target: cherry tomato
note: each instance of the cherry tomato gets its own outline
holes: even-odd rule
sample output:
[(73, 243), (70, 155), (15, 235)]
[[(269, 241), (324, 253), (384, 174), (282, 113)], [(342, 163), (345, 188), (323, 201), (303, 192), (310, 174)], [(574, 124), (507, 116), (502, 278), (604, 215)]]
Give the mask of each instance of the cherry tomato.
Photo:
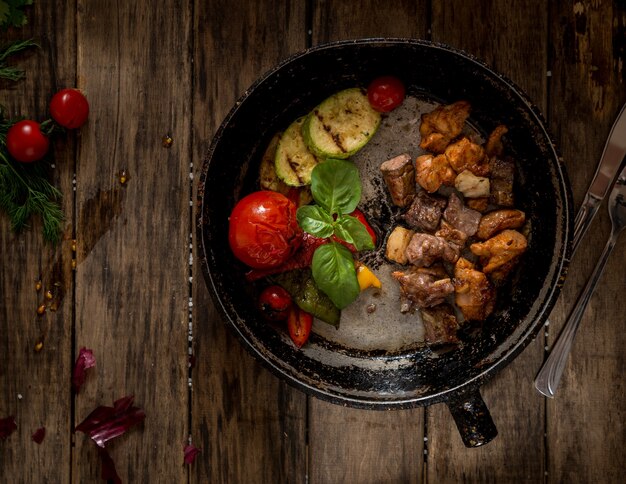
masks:
[(31, 120), (24, 120), (16, 123), (8, 129), (6, 140), (7, 149), (13, 158), (21, 162), (30, 163), (42, 159), (49, 149), (49, 140), (41, 131), (40, 124)]
[(285, 262), (298, 248), (302, 239), (302, 231), (298, 225), (296, 217), (296, 205), (283, 195), (277, 192), (267, 191), (257, 191), (246, 196), (237, 203), (231, 214), (229, 222), (229, 240), (230, 246), (235, 256), (250, 267), (257, 269), (266, 269), (278, 266)]
[(402, 82), (398, 78), (391, 76), (383, 76), (373, 80), (368, 87), (367, 92), (369, 102), (373, 109), (380, 112), (389, 112), (396, 108), (403, 102), (405, 95), (405, 88)]
[(364, 225), (371, 237), (374, 245), (376, 245), (377, 240), (377, 236), (376, 233), (370, 225), (365, 217), (365, 216), (359, 209), (355, 209), (350, 215), (358, 219)]
[(304, 311), (294, 305), (290, 310), (287, 321), (289, 334), (292, 340), (297, 347), (300, 348), (306, 343), (310, 335), (312, 326), (313, 318), (311, 314)]
[(265, 288), (259, 296), (259, 307), (264, 317), (271, 321), (283, 321), (287, 319), (292, 303), (292, 299), (290, 295), (283, 287), (277, 285), (273, 285)]
[(50, 104), (50, 112), (53, 119), (60, 125), (66, 128), (71, 129), (78, 128), (85, 124), (89, 113), (89, 105), (87, 100), (83, 94), (77, 89), (63, 89), (55, 94), (52, 98)]

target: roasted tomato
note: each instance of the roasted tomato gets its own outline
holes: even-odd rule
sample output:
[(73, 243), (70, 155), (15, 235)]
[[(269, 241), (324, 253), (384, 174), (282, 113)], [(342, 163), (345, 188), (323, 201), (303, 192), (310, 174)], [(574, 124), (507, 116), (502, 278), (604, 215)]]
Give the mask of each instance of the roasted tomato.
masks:
[(50, 112), (53, 119), (60, 125), (69, 129), (75, 129), (84, 125), (87, 120), (89, 112), (89, 103), (83, 94), (78, 89), (63, 89), (55, 94), (52, 98), (50, 104)]
[(292, 299), (290, 295), (283, 287), (276, 285), (272, 285), (265, 288), (261, 293), (258, 300), (260, 310), (264, 317), (271, 321), (283, 321), (287, 319), (292, 303)]
[(402, 82), (398, 78), (391, 76), (383, 76), (373, 80), (368, 87), (367, 92), (369, 102), (373, 109), (380, 112), (388, 112), (398, 107), (403, 102), (405, 95), (405, 88)]
[(49, 148), (49, 139), (42, 133), (40, 123), (30, 120), (22, 120), (10, 127), (6, 136), (6, 147), (12, 157), (21, 162), (26, 163), (30, 163), (42, 159), (46, 154)]
[(250, 267), (258, 269), (267, 269), (281, 265), (294, 253), (299, 246), (302, 238), (302, 231), (298, 225), (296, 217), (296, 205), (282, 194), (270, 191), (257, 191), (246, 196), (237, 203), (231, 214), (229, 222), (229, 241), (231, 249), (236, 257)]
[(300, 349), (307, 341), (311, 332), (313, 317), (310, 313), (304, 311), (294, 305), (290, 309), (287, 322), (289, 334), (294, 344)]

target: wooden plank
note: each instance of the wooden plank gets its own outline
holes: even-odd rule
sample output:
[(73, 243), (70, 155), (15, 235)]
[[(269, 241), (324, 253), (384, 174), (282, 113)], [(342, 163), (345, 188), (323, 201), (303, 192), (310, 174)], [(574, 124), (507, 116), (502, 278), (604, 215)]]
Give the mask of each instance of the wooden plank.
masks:
[[(189, 214), (189, 161), (191, 157), (191, 5), (174, 1), (164, 1), (147, 5), (141, 2), (120, 2), (113, 10), (108, 2), (79, 1), (77, 21), (78, 56), (77, 67), (79, 83), (91, 101), (91, 122), (82, 136), (77, 169), (77, 199), (76, 348), (84, 346), (93, 349), (97, 365), (75, 401), (75, 425), (98, 405), (109, 405), (125, 395), (135, 395), (135, 404), (146, 411), (145, 422), (108, 446), (123, 482), (186, 482), (188, 469), (183, 464), (183, 449), (188, 437), (188, 235), (191, 229)], [(93, 482), (99, 480), (100, 464), (94, 444), (83, 434), (76, 434), (72, 476), (76, 482)], [(168, 133), (174, 141), (170, 148), (162, 146), (162, 137)], [(120, 182), (120, 171), (126, 170), (126, 184)]]
[[(626, 245), (622, 239), (611, 256), (606, 270), (581, 322), (581, 326), (555, 399), (548, 401), (547, 441), (549, 457), (548, 482), (624, 482), (623, 462), (626, 455), (626, 406), (623, 374), (626, 370), (625, 338), (623, 326), (626, 303), (623, 296), (626, 284), (620, 262), (626, 258)], [(550, 115), (571, 178), (576, 206), (580, 204), (595, 170), (614, 118), (626, 99), (624, 66), (626, 47), (626, 8), (622, 2), (552, 2), (550, 10), (550, 29), (553, 48)], [(583, 287), (604, 245), (610, 226), (605, 202), (572, 261), (563, 297), (564, 311), (552, 319), (549, 341), (551, 346)]]
[[(199, 264), (193, 266), (193, 314), (195, 367), (192, 372), (193, 385), (191, 434), (195, 444), (203, 450), (192, 470), (192, 482), (278, 482), (303, 483), (306, 478), (306, 398), (303, 393), (286, 385), (264, 368), (247, 353), (221, 319), (210, 299)], [(297, 1), (284, 2), (279, 0), (239, 2), (195, 2), (194, 55), (195, 62), (194, 119), (194, 171), (199, 174), (203, 160), (213, 135), (231, 107), (249, 85), (272, 66), (292, 53), (306, 48), (305, 3)]]
[[(0, 330), (0, 418), (13, 414), (19, 429), (6, 440), (0, 440), (0, 475), (12, 482), (68, 482), (70, 474), (71, 396), (70, 390), (71, 360), (72, 289), (71, 259), (71, 222), (73, 215), (72, 175), (74, 167), (74, 135), (56, 135), (52, 144), (55, 167), (51, 175), (53, 184), (59, 188), (65, 196), (62, 204), (67, 221), (64, 228), (64, 240), (56, 248), (42, 242), (41, 221), (34, 219), (30, 229), (19, 235), (10, 234), (8, 218), (3, 212), (0, 216)], [(48, 117), (48, 103), (55, 90), (74, 85), (76, 55), (74, 5), (58, 2), (39, 2), (27, 9), (28, 25), (19, 29), (11, 29), (3, 38), (2, 43), (11, 40), (34, 38), (42, 47), (10, 59), (10, 63), (26, 71), (27, 78), (14, 84), (1, 81), (2, 103), (8, 117), (25, 117), (42, 121)], [(42, 317), (37, 317), (36, 308), (45, 301), (44, 294), (50, 288), (59, 302), (57, 312), (48, 310)], [(41, 445), (34, 444), (30, 436), (40, 427), (46, 427), (46, 436)], [(34, 284), (42, 276), (42, 290), (37, 292)], [(37, 353), (34, 348), (39, 341), (44, 341), (43, 349)]]
[[(366, 483), (389, 482), (421, 482), (423, 469), (424, 428), (423, 409), (417, 409), (387, 412), (360, 410), (330, 404), (312, 397), (309, 402), (310, 416), (309, 438), (311, 470), (310, 481), (317, 483), (352, 482)], [(359, 2), (357, 8), (354, 3), (337, 1), (313, 2), (312, 40), (314, 45), (335, 40), (365, 37), (425, 37), (427, 30), (427, 2), (392, 1), (384, 2), (371, 0)]]
[[(539, 336), (521, 355), (482, 389), (482, 393), (498, 428), (499, 436), (485, 447), (471, 450), (465, 449), (446, 407), (440, 404), (428, 410), (428, 449), (427, 482), (479, 482), (516, 483), (524, 481), (540, 482), (544, 474), (544, 403), (534, 390), (532, 381), (543, 356), (543, 337)], [(435, 0), (432, 9), (432, 40), (446, 43), (470, 52), (507, 76), (527, 92), (531, 99), (545, 112), (547, 96), (546, 82), (547, 48), (547, 10), (544, 2), (536, 0), (518, 0), (514, 2), (481, 1), (457, 2)]]

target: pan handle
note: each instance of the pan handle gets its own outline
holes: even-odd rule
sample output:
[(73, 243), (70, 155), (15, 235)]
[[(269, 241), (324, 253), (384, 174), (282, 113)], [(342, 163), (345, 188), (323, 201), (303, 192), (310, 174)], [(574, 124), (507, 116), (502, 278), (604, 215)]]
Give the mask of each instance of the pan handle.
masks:
[(468, 392), (458, 395), (447, 401), (447, 405), (453, 417), (463, 441), (466, 447), (477, 447), (486, 444), (495, 438), (498, 433), (489, 411), (478, 390), (479, 389), (475, 389)]

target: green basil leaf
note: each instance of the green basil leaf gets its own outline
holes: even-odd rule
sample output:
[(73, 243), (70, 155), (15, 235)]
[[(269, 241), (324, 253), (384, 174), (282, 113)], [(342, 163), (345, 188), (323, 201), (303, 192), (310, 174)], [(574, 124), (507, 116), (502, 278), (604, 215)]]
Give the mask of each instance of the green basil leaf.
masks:
[(353, 216), (345, 215), (341, 215), (335, 222), (335, 234), (343, 240), (354, 245), (357, 250), (372, 249), (375, 247), (371, 236), (362, 222)]
[(361, 185), (358, 170), (352, 162), (343, 160), (332, 159), (329, 159), (315, 166), (311, 175), (311, 190), (313, 197), (317, 204), (323, 207), (330, 215), (351, 213), (355, 209), (361, 198)]
[(355, 300), (360, 293), (360, 289), (356, 274), (354, 262), (351, 252), (341, 245), (335, 242), (322, 245), (315, 250), (312, 261), (312, 272), (315, 282), (322, 292), (324, 292), (339, 309), (343, 309)]
[(330, 237), (334, 233), (333, 220), (331, 216), (322, 208), (316, 205), (305, 205), (298, 208), (296, 215), (298, 223), (303, 230), (308, 233), (317, 237), (324, 238)]

